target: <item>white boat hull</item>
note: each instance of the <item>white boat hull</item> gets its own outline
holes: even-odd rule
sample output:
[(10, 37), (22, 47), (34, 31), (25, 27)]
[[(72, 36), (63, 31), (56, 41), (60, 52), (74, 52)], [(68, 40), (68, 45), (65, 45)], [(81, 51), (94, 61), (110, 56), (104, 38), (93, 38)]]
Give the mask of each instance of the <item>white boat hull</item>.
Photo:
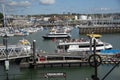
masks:
[[(94, 45), (92, 41), (92, 46), (90, 46), (90, 41), (81, 41), (75, 42), (71, 42), (67, 41), (69, 42), (66, 41), (64, 42), (59, 42), (57, 48), (58, 46), (58, 50), (62, 50), (63, 48), (63, 51), (71, 52), (80, 51), (87, 51), (87, 52), (95, 50), (94, 49)], [(96, 47), (96, 51), (99, 51), (108, 49), (112, 49), (113, 48), (111, 44), (104, 42), (103, 42), (99, 40), (97, 40)]]

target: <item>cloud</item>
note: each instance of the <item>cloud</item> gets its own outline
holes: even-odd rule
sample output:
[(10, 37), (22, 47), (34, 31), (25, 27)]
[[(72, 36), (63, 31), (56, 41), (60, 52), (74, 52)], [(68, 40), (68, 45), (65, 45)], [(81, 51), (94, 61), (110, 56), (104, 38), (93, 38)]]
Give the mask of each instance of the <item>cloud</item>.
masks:
[(40, 0), (40, 3), (44, 5), (50, 5), (55, 3), (55, 0)]
[(18, 3), (14, 1), (10, 1), (12, 2), (8, 3), (8, 5), (14, 6), (18, 5)]
[(24, 1), (20, 2), (21, 6), (30, 6), (32, 4), (28, 1)]
[(0, 0), (0, 4), (6, 4), (7, 2), (7, 0)]
[(5, 2), (7, 0), (0, 0), (0, 2)]
[(11, 6), (15, 6), (26, 7), (31, 5), (32, 4), (28, 1), (21, 1), (19, 2), (13, 1), (12, 1), (7, 4)]

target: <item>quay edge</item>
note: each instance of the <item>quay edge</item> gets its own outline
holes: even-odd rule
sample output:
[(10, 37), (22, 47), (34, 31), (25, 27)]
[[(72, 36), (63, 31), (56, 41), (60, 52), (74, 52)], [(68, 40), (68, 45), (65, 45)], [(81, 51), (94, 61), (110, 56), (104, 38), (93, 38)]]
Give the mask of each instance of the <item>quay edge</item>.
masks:
[(92, 32), (100, 34), (105, 33), (109, 34), (110, 33), (120, 33), (120, 26), (98, 26), (100, 27), (96, 26), (82, 26), (84, 27), (79, 27), (79, 33), (82, 34), (88, 34)]

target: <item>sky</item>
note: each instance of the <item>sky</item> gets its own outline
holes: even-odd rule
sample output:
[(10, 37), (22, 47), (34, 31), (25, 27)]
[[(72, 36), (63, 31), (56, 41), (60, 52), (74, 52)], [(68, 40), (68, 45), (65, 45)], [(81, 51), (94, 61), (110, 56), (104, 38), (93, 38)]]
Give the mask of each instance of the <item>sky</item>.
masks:
[(31, 15), (42, 14), (61, 14), (66, 13), (64, 14), (71, 13), (78, 13), (82, 14), (93, 13), (116, 13), (116, 12), (120, 13), (120, 0), (0, 0), (0, 12), (3, 12), (3, 8), (2, 5), (6, 6), (5, 7), (5, 12), (8, 14), (14, 14), (25, 15), (29, 15), (33, 14)]

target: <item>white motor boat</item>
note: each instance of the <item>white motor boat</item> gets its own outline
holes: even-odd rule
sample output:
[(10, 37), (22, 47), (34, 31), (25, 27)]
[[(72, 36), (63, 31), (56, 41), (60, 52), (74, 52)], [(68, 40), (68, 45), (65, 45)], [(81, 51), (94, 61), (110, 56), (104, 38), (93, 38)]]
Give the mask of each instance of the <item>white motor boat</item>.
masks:
[(64, 31), (59, 31), (53, 30), (51, 31), (47, 34), (43, 36), (41, 36), (45, 39), (60, 38), (70, 38), (71, 37), (70, 33), (68, 33)]
[(87, 40), (86, 40), (82, 38), (78, 40), (73, 39), (75, 40), (69, 40), (59, 41), (57, 46), (57, 50), (60, 51), (72, 52), (79, 51), (88, 51), (88, 53), (91, 49), (93, 52), (94, 48), (94, 41), (93, 40), (95, 39), (96, 41), (96, 51), (107, 50), (108, 49), (112, 49), (113, 48), (111, 44), (109, 43), (103, 42), (99, 39), (94, 38), (92, 38), (92, 40), (91, 44), (89, 39)]

